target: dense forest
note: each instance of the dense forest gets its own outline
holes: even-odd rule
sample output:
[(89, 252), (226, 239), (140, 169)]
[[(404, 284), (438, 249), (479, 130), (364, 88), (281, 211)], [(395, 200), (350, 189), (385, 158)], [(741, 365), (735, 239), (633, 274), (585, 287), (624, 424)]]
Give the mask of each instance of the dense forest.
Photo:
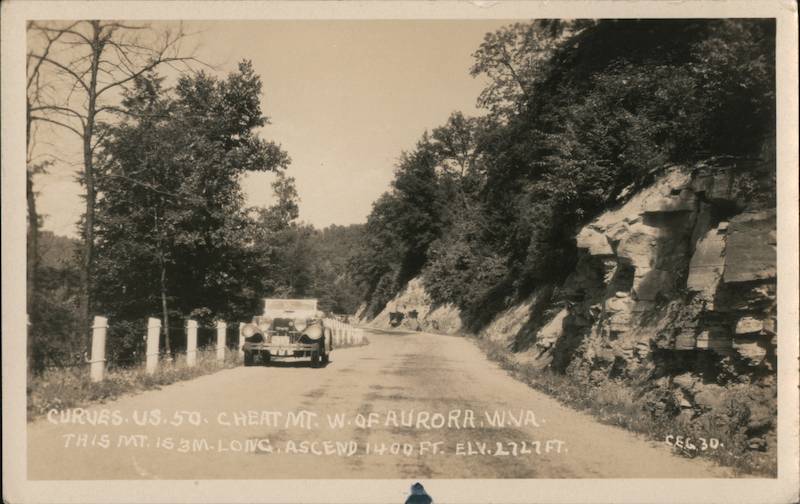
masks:
[[(478, 331), (498, 312), (544, 284), (558, 285), (576, 263), (575, 232), (604, 210), (619, 203), (672, 166), (727, 156), (752, 157), (774, 134), (774, 23), (770, 20), (542, 20), (511, 25), (487, 35), (475, 52), (471, 74), (489, 79), (477, 101), (486, 114), (474, 118), (455, 111), (443, 125), (423, 134), (414, 149), (402, 154), (391, 189), (375, 202), (365, 228), (366, 236), (350, 264), (352, 275), (363, 287), (366, 318), (374, 316), (414, 277), (419, 276), (435, 302), (457, 304), (467, 328)], [(753, 197), (758, 197), (757, 185), (752, 183)]]

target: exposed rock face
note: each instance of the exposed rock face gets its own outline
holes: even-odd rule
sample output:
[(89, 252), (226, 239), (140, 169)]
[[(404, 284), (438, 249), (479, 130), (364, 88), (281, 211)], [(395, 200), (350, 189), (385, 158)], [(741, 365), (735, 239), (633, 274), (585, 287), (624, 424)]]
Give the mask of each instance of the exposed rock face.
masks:
[[(652, 185), (631, 196), (623, 205), (602, 214), (575, 234), (580, 260), (562, 286), (543, 286), (524, 301), (501, 312), (481, 333), (481, 337), (505, 343), (522, 361), (570, 374), (590, 385), (609, 380), (619, 380), (640, 391), (644, 408), (654, 414), (679, 416), (691, 422), (707, 415), (730, 415), (732, 401), (746, 405), (748, 445), (760, 451), (773, 442), (776, 404), (776, 218), (774, 198), (774, 163), (759, 166), (730, 163), (671, 168)], [(458, 311), (451, 306), (430, 310), (430, 302), (419, 280), (414, 280), (375, 320), (382, 324), (393, 309), (418, 310), (417, 320), (403, 322), (423, 329), (453, 332), (460, 330)]]
[(689, 275), (687, 281), (687, 289), (695, 293), (698, 299), (706, 303), (706, 308), (712, 311), (714, 300), (725, 265), (726, 231), (728, 227), (728, 222), (722, 222), (715, 227), (710, 229), (701, 237), (697, 243), (689, 265)]
[[(633, 197), (618, 209), (605, 213), (581, 230), (576, 237), (577, 247), (584, 252), (578, 265), (563, 287), (565, 297), (577, 300), (573, 310), (591, 321), (585, 335), (591, 336), (590, 326), (609, 348), (618, 348), (628, 367), (636, 367), (648, 361), (648, 349), (686, 351), (700, 349), (730, 356), (733, 350), (751, 364), (765, 357), (771, 342), (775, 305), (774, 291), (776, 254), (774, 209), (737, 210), (736, 198), (731, 189), (735, 167), (705, 168), (690, 170), (676, 166), (648, 188)], [(543, 349), (552, 347), (551, 331), (536, 337)]]
[[(415, 278), (408, 283), (401, 293), (396, 296), (378, 315), (368, 322), (372, 326), (382, 328), (394, 327), (390, 321), (392, 313), (403, 313), (399, 328), (419, 331), (422, 330), (452, 334), (460, 331), (462, 326), (459, 310), (454, 306), (449, 304), (445, 305), (433, 306), (433, 301), (424, 289), (421, 279)], [(363, 319), (363, 309), (360, 315), (359, 320)]]
[[(757, 399), (750, 409), (775, 409), (774, 389), (776, 313), (776, 215), (768, 200), (753, 201), (740, 195), (742, 166), (730, 165), (671, 169), (654, 184), (630, 198), (625, 204), (599, 217), (579, 231), (575, 239), (581, 255), (576, 268), (562, 287), (562, 303), (568, 306), (568, 316), (559, 315), (543, 325), (534, 338), (536, 350), (528, 354), (538, 362), (576, 375), (594, 383), (608, 379), (624, 379), (636, 388), (659, 384), (665, 394), (672, 394), (673, 413), (691, 419), (720, 408), (732, 387)], [(765, 434), (774, 420), (774, 415), (752, 431), (758, 450), (763, 448)], [(637, 386), (634, 376), (648, 376)], [(664, 407), (651, 403), (653, 409)], [(745, 172), (754, 173), (750, 165)]]
[(776, 214), (773, 210), (745, 212), (734, 217), (731, 221), (727, 231), (725, 268), (724, 281), (728, 283), (773, 280), (776, 276)]

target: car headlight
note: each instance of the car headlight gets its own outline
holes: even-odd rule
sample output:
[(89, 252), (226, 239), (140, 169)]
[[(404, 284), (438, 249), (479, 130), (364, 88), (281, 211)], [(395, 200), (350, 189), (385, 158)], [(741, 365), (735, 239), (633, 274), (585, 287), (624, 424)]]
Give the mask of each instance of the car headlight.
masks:
[(295, 319), (294, 322), (294, 326), (297, 331), (302, 332), (307, 326), (307, 320), (303, 319)]
[(248, 324), (244, 326), (242, 330), (242, 334), (247, 338), (251, 337), (254, 335), (259, 332), (259, 331), (258, 327), (252, 324)]
[(309, 341), (304, 341), (306, 343), (319, 340), (323, 335), (323, 330), (320, 324), (315, 324), (307, 327), (303, 335), (303, 339)]

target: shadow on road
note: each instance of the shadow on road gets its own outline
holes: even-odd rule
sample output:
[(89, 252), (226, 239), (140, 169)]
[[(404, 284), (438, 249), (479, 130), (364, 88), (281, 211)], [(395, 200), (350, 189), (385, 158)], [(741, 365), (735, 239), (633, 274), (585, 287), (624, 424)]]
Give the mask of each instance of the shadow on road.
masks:
[(371, 328), (371, 327), (366, 330), (378, 334), (390, 335), (399, 336), (405, 336), (415, 334), (417, 334), (421, 331), (416, 331), (404, 329), (389, 329)]
[[(311, 363), (307, 360), (299, 360), (297, 361), (272, 361), (268, 363), (260, 363), (253, 366), (255, 368), (265, 367), (278, 368), (312, 368)], [(328, 362), (330, 363), (322, 364), (322, 363), (318, 365), (318, 369), (324, 368), (333, 363), (333, 361)]]

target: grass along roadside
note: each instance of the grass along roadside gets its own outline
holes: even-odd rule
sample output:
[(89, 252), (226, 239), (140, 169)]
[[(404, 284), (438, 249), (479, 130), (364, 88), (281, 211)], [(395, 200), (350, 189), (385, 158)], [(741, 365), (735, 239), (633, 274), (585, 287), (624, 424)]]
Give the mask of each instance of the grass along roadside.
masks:
[[(754, 476), (777, 477), (777, 459), (774, 451), (762, 452), (749, 450), (744, 432), (748, 420), (739, 404), (732, 402), (729, 406), (730, 411), (723, 415), (708, 415), (699, 422), (691, 422), (675, 417), (653, 415), (645, 409), (633, 388), (621, 382), (609, 381), (597, 386), (590, 386), (568, 375), (556, 373), (547, 369), (539, 369), (531, 364), (517, 361), (509, 350), (501, 343), (470, 336), (489, 359), (497, 363), (513, 377), (533, 388), (555, 398), (565, 405), (591, 414), (602, 423), (617, 426), (644, 435), (655, 441), (666, 442), (667, 436), (691, 437), (697, 449), (675, 449), (676, 453), (691, 458), (696, 456), (707, 457), (721, 465), (731, 467), (737, 476)], [(701, 449), (700, 438), (718, 440), (719, 446), (712, 450), (707, 444), (705, 449)]]
[[(52, 409), (60, 410), (85, 406), (112, 400), (125, 395), (159, 388), (176, 382), (193, 379), (197, 377), (240, 366), (242, 363), (236, 351), (226, 351), (225, 359), (221, 363), (216, 360), (216, 348), (198, 350), (196, 367), (187, 367), (185, 355), (181, 354), (170, 360), (160, 360), (158, 370), (152, 375), (145, 374), (144, 367), (108, 369), (104, 381), (94, 383), (90, 379), (88, 366), (83, 366), (64, 368), (52, 368), (37, 376), (29, 376), (27, 387), (27, 420), (32, 421), (45, 414)], [(366, 345), (370, 342), (365, 337), (361, 344), (338, 344), (334, 350)]]
[(224, 362), (218, 362), (216, 358), (216, 349), (198, 350), (196, 367), (187, 367), (185, 355), (178, 355), (172, 360), (161, 360), (157, 371), (151, 375), (147, 374), (143, 366), (109, 369), (103, 381), (94, 383), (90, 380), (88, 366), (49, 369), (39, 376), (29, 376), (27, 390), (27, 413), (28, 421), (32, 421), (52, 409), (67, 409), (115, 399), (123, 395), (153, 389), (166, 385), (238, 366), (241, 362), (237, 352), (226, 351)]

